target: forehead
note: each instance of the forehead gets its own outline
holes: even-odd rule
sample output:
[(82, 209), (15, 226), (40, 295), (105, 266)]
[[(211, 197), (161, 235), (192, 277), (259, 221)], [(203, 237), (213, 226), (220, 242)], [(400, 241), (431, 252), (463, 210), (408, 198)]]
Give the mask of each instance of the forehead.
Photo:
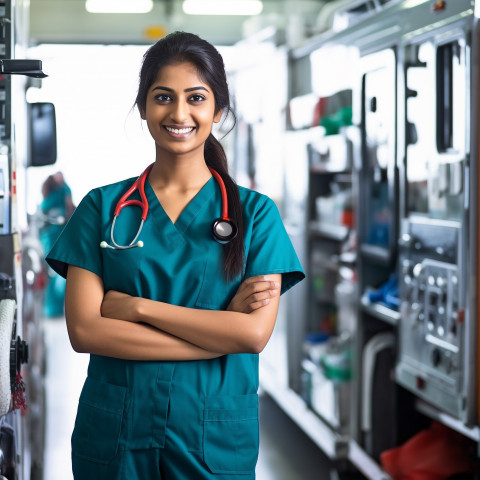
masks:
[(206, 87), (207, 85), (203, 78), (198, 71), (195, 65), (189, 62), (183, 62), (181, 63), (177, 63), (166, 65), (158, 71), (155, 79), (152, 85), (152, 87), (159, 85), (167, 86), (171, 88), (181, 89), (182, 87), (186, 88), (196, 86), (202, 86)]

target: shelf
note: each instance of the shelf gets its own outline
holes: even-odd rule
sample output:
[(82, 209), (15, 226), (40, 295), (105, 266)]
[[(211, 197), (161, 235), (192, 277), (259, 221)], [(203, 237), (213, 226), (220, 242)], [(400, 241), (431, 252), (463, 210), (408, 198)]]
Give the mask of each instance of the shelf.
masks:
[(380, 466), (353, 440), (334, 431), (330, 428), (311, 410), (307, 406), (303, 399), (292, 390), (276, 383), (268, 365), (260, 360), (260, 384), (262, 389), (271, 396), (284, 411), (312, 440), (330, 459), (347, 459), (367, 478), (371, 480), (392, 480), (390, 476), (382, 470)]
[(346, 448), (340, 448), (340, 444), (345, 446), (345, 440), (337, 433), (331, 429), (308, 407), (303, 399), (296, 393), (292, 390), (277, 384), (272, 373), (264, 362), (260, 361), (260, 385), (277, 403), (284, 411), (314, 442), (330, 459), (345, 458), (338, 453)]
[(348, 238), (349, 228), (345, 226), (336, 224), (329, 224), (316, 221), (310, 221), (308, 230), (310, 235), (331, 240), (340, 241), (344, 241)]
[(448, 427), (477, 442), (480, 442), (480, 428), (477, 426), (469, 427), (459, 420), (433, 406), (420, 399), (417, 399), (415, 405), (416, 410), (430, 418), (439, 422)]
[(379, 263), (383, 265), (389, 265), (391, 261), (392, 255), (390, 251), (387, 247), (383, 247), (375, 245), (366, 244), (362, 244), (360, 247), (360, 251), (364, 257), (374, 262)]
[(399, 312), (390, 308), (385, 305), (381, 303), (371, 303), (364, 295), (361, 299), (361, 302), (363, 310), (378, 319), (395, 326), (399, 323), (401, 317)]
[(349, 452), (348, 457), (352, 464), (367, 478), (373, 480), (393, 480), (354, 440), (349, 440), (348, 449)]

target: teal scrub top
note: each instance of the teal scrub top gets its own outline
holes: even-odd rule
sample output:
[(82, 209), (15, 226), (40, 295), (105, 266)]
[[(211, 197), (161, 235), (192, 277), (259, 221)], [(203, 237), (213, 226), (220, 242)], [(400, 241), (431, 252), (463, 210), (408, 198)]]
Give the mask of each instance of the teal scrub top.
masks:
[[(164, 445), (166, 432), (184, 439), (187, 451), (202, 451), (211, 471), (219, 473), (251, 471), (258, 445), (252, 437), (258, 436), (257, 414), (258, 354), (230, 354), (215, 359), (183, 362), (141, 362), (91, 355), (87, 379), (80, 398), (80, 405), (72, 442), (73, 454), (101, 461), (120, 445), (128, 449), (158, 448)], [(138, 240), (144, 241), (144, 247), (118, 250), (99, 248), (102, 240), (110, 244), (110, 228), (116, 203), (136, 179), (130, 179), (92, 190), (81, 202), (48, 255), (47, 263), (62, 276), (66, 276), (68, 264), (92, 271), (103, 279), (105, 291), (114, 289), (131, 295), (191, 308), (221, 310), (226, 308), (242, 282), (242, 276), (226, 282), (223, 272), (223, 247), (212, 238), (211, 223), (220, 216), (222, 201), (219, 187), (213, 176), (185, 208), (174, 224), (166, 214), (147, 180), (145, 190), (149, 205), (149, 213)], [(268, 197), (252, 190), (239, 187), (244, 219), (245, 241), (245, 263), (243, 279), (263, 274), (282, 274), (282, 294), (304, 278), (304, 272), (287, 234), (275, 203)], [(92, 432), (86, 430), (105, 421), (105, 403), (109, 405), (121, 419), (117, 425), (118, 437), (110, 446), (91, 445)], [(137, 233), (141, 212), (138, 207), (130, 206), (122, 209), (115, 226), (115, 241), (121, 245), (129, 244)], [(252, 454), (233, 457), (235, 451), (250, 450)], [(225, 447), (220, 451), (213, 446), (219, 443)], [(117, 417), (109, 415), (108, 422)]]
[[(118, 290), (131, 295), (193, 308), (222, 309), (226, 307), (241, 283), (241, 277), (227, 283), (224, 278), (222, 246), (214, 240), (211, 231), (211, 224), (220, 214), (222, 202), (219, 188), (213, 176), (189, 203), (174, 224), (166, 214), (147, 180), (145, 190), (149, 204), (149, 214), (139, 238), (144, 242), (144, 247), (122, 250), (102, 249), (99, 244), (104, 240), (111, 245), (110, 230), (114, 209), (120, 197), (136, 179), (131, 179), (93, 190), (83, 199), (47, 257), (47, 263), (64, 278), (69, 264), (92, 271), (103, 279), (105, 290)], [(289, 289), (305, 276), (283, 224), (275, 203), (266, 196), (239, 186), (240, 197), (243, 208), (245, 235), (245, 278), (263, 274), (282, 273), (282, 294)], [(115, 241), (121, 245), (130, 243), (138, 230), (141, 209), (131, 205), (122, 210), (115, 224)]]

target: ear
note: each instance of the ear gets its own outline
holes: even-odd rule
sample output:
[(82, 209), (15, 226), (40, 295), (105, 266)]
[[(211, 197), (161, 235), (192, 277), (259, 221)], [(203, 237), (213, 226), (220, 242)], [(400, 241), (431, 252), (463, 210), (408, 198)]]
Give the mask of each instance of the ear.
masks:
[(145, 111), (144, 109), (139, 109), (140, 115), (142, 120), (146, 120), (146, 116)]
[(221, 119), (223, 112), (223, 110), (219, 110), (215, 115), (213, 121), (214, 123), (218, 123)]

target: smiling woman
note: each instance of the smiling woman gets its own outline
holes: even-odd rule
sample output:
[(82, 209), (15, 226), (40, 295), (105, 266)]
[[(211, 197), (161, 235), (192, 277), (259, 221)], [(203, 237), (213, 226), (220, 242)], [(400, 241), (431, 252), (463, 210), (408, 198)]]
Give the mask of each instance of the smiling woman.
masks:
[(196, 154), (199, 148), (203, 156), (203, 146), (211, 132), (212, 124), (220, 121), (222, 114), (222, 110), (216, 108), (214, 96), (211, 87), (199, 76), (196, 66), (190, 63), (181, 63), (166, 66), (160, 70), (154, 82), (148, 92), (144, 108), (141, 109), (141, 116), (147, 123), (150, 132), (155, 141), (157, 156), (164, 155), (164, 162), (178, 162), (176, 155), (182, 155), (182, 161), (188, 161), (188, 157)]
[[(175, 32), (156, 43), (144, 55), (136, 103), (155, 144), (154, 163), (144, 174), (89, 191), (46, 259), (54, 269), (67, 278), (66, 317), (71, 344), (76, 351), (90, 353), (89, 373), (81, 394), (72, 441), (72, 461), (75, 480), (98, 478), (119, 479), (205, 480), (242, 478), (254, 480), (258, 449), (258, 354), (263, 350), (274, 328), (280, 295), (305, 277), (273, 201), (266, 196), (237, 185), (229, 174), (225, 151), (212, 133), (212, 126), (230, 113), (230, 99), (222, 57), (212, 45), (193, 34)], [(218, 216), (222, 205), (222, 218), (236, 224), (239, 232), (226, 243), (211, 235), (212, 220)], [(123, 246), (134, 237), (141, 216), (142, 224), (140, 239), (132, 248), (100, 248), (115, 224), (115, 238)]]

